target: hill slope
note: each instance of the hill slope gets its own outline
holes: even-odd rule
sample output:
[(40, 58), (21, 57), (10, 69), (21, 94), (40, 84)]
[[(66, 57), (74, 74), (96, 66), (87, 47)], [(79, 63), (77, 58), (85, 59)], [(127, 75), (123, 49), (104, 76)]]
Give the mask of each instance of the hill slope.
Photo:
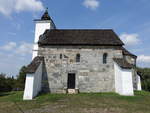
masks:
[(49, 113), (150, 113), (150, 93), (146, 92), (134, 92), (137, 94), (134, 97), (120, 96), (114, 93), (99, 93), (81, 94), (75, 95), (55, 94), (43, 94), (37, 97), (35, 100), (31, 101), (22, 101), (22, 96), (23, 92), (11, 92), (9, 93), (0, 93), (0, 113)]

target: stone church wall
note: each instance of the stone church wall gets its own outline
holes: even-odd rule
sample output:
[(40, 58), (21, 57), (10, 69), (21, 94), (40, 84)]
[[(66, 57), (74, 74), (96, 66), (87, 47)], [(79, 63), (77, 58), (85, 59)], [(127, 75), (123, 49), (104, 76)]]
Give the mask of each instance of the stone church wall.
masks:
[[(76, 83), (75, 85), (76, 89), (79, 89), (79, 92), (114, 92), (115, 90), (115, 86), (114, 67), (113, 58), (122, 58), (122, 52), (112, 47), (101, 47), (103, 46), (97, 47), (84, 47), (78, 46), (74, 47), (70, 46), (66, 46), (60, 47), (61, 46), (55, 47), (57, 46), (50, 47), (50, 46), (45, 48), (40, 46), (39, 51), (39, 56), (44, 56), (45, 60), (45, 71), (43, 74), (43, 80), (42, 84), (43, 90), (46, 90), (52, 93), (66, 93), (67, 85), (68, 73), (75, 73), (76, 77)], [(108, 53), (107, 64), (103, 64), (103, 55), (104, 53)], [(81, 58), (80, 57), (80, 62), (76, 62), (76, 54), (80, 54)]]

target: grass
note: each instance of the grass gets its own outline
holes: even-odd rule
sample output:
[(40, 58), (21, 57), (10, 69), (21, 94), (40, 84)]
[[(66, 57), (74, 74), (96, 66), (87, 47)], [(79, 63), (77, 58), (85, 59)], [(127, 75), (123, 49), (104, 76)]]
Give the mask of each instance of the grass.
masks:
[(117, 94), (113, 93), (83, 93), (75, 95), (59, 94), (42, 94), (38, 96), (38, 97), (31, 101), (23, 101), (22, 98), (23, 92), (16, 92), (0, 93), (0, 113), (50, 113), (150, 113), (150, 93), (148, 92), (143, 91), (141, 92), (135, 92), (135, 96), (121, 96)]

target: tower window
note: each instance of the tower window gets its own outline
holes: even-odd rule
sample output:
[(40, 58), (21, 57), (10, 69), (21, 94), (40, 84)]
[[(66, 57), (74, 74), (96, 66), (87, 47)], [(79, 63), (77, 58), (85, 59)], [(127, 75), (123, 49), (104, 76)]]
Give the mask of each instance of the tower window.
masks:
[(106, 64), (107, 62), (107, 55), (108, 57), (107, 53), (104, 53), (103, 56), (103, 64)]
[(80, 54), (77, 54), (76, 57), (76, 62), (80, 62)]

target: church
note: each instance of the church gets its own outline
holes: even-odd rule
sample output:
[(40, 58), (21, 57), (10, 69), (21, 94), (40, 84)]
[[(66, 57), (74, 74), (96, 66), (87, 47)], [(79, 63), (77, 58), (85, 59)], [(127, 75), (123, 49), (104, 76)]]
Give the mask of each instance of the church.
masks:
[(35, 20), (35, 36), (33, 50), (33, 55), (31, 63), (27, 66), (26, 75), (26, 79), (23, 100), (31, 100), (39, 94), (40, 92), (51, 93), (75, 94), (80, 93), (90, 93), (109, 92), (113, 92), (117, 93), (121, 95), (130, 96), (134, 96), (134, 90), (141, 90), (141, 86), (140, 75), (136, 71), (136, 62), (137, 56), (131, 53), (124, 48), (124, 43), (120, 39), (118, 35), (111, 29), (58, 29), (48, 13), (47, 9), (40, 19)]

